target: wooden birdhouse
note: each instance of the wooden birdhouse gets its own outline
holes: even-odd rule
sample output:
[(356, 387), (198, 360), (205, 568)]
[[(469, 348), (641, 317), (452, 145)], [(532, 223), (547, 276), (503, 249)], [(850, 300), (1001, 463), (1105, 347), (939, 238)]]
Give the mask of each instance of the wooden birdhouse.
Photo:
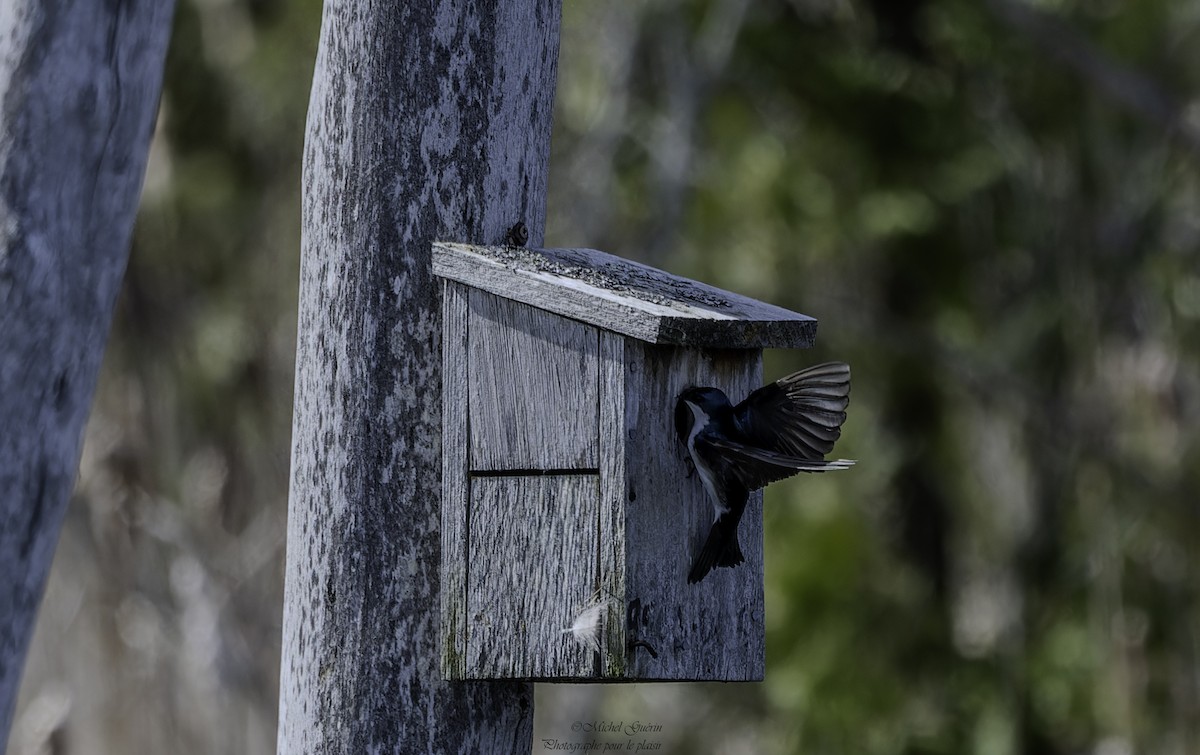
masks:
[(543, 681), (762, 680), (764, 672), (764, 612), (761, 492), (753, 494), (739, 529), (745, 564), (716, 570), (696, 585), (686, 577), (715, 517), (698, 474), (692, 474), (672, 422), (677, 396), (689, 386), (721, 387), (735, 403), (761, 384), (761, 349), (811, 347), (816, 330), (815, 319), (600, 252), (581, 249), (531, 249), (435, 243), (432, 270), (443, 282), (443, 356), (442, 672), (446, 679), (525, 679)]

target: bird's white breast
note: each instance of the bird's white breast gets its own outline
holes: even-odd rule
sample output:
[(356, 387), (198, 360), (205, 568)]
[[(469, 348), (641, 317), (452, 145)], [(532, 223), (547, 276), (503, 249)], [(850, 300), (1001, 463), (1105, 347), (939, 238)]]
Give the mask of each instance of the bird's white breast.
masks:
[(709, 423), (709, 417), (700, 407), (688, 400), (687, 404), (693, 413), (694, 421), (687, 440), (687, 447), (695, 467), (713, 503), (715, 512), (715, 518), (719, 518), (728, 509), (717, 494), (714, 475), (708, 465), (697, 453), (695, 449), (695, 440), (698, 435)]

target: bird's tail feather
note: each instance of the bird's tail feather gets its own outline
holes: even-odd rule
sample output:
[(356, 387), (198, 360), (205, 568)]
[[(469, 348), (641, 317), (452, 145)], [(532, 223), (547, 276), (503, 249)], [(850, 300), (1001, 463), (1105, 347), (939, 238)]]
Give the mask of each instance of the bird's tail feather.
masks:
[(728, 512), (719, 517), (712, 527), (705, 543), (688, 576), (689, 584), (699, 583), (714, 567), (731, 567), (743, 563), (744, 559), (737, 536), (737, 527), (741, 516)]

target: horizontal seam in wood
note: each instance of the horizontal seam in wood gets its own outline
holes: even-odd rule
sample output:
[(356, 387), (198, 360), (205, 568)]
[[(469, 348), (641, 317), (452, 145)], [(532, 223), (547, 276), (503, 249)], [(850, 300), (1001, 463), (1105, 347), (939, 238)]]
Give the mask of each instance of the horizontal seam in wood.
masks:
[(502, 470), (473, 470), (469, 472), (471, 477), (514, 477), (537, 476), (580, 475), (599, 475), (599, 468), (560, 468), (558, 469), (524, 469)]

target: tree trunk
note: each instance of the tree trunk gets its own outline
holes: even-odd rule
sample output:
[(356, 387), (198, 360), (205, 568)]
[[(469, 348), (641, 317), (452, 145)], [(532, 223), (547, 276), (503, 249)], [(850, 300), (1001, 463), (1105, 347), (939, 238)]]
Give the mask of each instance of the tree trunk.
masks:
[(305, 152), (301, 282), (281, 681), (279, 752), (530, 752), (532, 729), (532, 690), (528, 684), (446, 683), (439, 676), (440, 449), (441, 373), (439, 295), (431, 271), (431, 242), (440, 239), (499, 244), (516, 221), (527, 224), (530, 244), (542, 243), (560, 12), (559, 0), (490, 3), (444, 0), (430, 6), (326, 0), (311, 100)]
[(76, 475), (82, 436), (128, 251), (158, 103), (173, 6), (171, 0), (135, 3), (4, 0), (0, 10), (0, 350), (0, 744), (7, 740), (25, 655), (66, 506)]

